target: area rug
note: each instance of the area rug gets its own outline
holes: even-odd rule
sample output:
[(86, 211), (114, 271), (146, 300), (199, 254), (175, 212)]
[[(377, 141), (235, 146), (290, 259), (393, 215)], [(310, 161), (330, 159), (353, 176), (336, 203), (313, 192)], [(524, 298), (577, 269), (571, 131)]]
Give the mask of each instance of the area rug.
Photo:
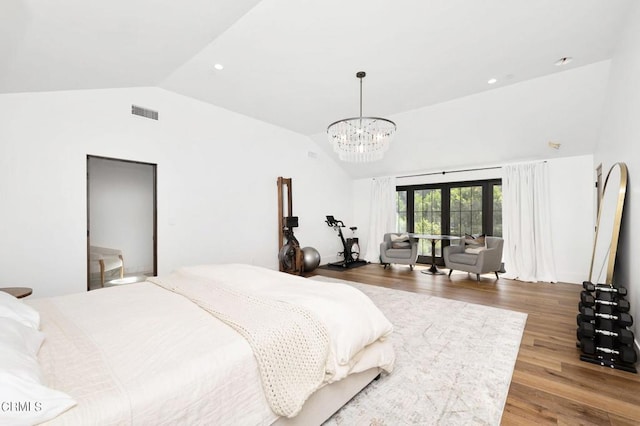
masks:
[(507, 395), (527, 316), (523, 313), (358, 283), (315, 276), (310, 279), (346, 283), (359, 289), (368, 295), (394, 325), (394, 331), (391, 337), (396, 353), (396, 364), (393, 372), (373, 382), (330, 418), (324, 425), (368, 425), (383, 426), (415, 424), (420, 425), (499, 425)]

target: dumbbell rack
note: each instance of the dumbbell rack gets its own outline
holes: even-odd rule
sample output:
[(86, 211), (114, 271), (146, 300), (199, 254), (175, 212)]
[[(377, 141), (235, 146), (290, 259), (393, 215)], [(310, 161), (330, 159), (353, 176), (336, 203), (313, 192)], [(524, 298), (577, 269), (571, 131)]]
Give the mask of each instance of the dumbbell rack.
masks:
[(637, 359), (637, 353), (634, 346), (634, 334), (627, 328), (633, 324), (633, 319), (629, 312), (629, 302), (624, 298), (628, 291), (623, 287), (618, 287), (605, 284), (594, 284), (585, 280), (580, 296), (579, 311), (577, 318), (577, 345), (581, 350), (580, 360), (633, 373), (637, 373), (635, 366)]

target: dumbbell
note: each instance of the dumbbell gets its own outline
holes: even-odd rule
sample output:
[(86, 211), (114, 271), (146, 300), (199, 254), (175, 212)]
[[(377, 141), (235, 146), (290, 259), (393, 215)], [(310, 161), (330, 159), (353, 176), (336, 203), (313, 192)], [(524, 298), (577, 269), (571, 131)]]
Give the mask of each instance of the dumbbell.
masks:
[(602, 298), (595, 298), (591, 293), (586, 291), (582, 291), (580, 295), (582, 305), (579, 305), (579, 308), (583, 306), (591, 307), (597, 304), (599, 305), (612, 306), (616, 307), (620, 312), (628, 312), (630, 308), (630, 305), (628, 301), (623, 299), (616, 300), (608, 300), (611, 299), (615, 299), (609, 295), (602, 295)]
[(581, 300), (585, 305), (594, 304), (598, 300), (608, 302), (617, 302), (624, 299), (616, 294), (608, 292), (602, 292), (598, 290), (595, 293), (595, 297), (591, 292), (585, 291), (581, 291)]
[(620, 300), (624, 300), (624, 296), (618, 296), (617, 294), (608, 292), (602, 292), (598, 289), (595, 293), (595, 300), (597, 300), (609, 302), (617, 302)]
[(627, 327), (633, 325), (633, 319), (631, 315), (627, 313), (620, 313), (612, 314), (614, 313), (597, 312), (591, 307), (582, 306), (580, 309), (580, 314), (578, 314), (577, 321), (579, 326), (581, 322), (585, 321), (589, 322), (599, 318), (601, 319), (612, 320), (616, 322), (619, 326), (623, 327)]
[(580, 336), (587, 338), (592, 338), (598, 335), (602, 335), (616, 338), (619, 342), (626, 345), (629, 344), (633, 344), (634, 340), (634, 333), (626, 329), (617, 329), (611, 330), (598, 328), (593, 324), (588, 322), (584, 322), (579, 325), (578, 331)]
[(601, 305), (610, 306), (614, 307), (620, 312), (627, 313), (630, 309), (630, 303), (626, 300), (622, 299), (617, 301), (610, 301), (598, 299), (595, 299), (595, 303)]
[(616, 306), (603, 305), (599, 305), (596, 311), (599, 313), (611, 315), (616, 315), (620, 313), (619, 308), (618, 310)]
[(591, 292), (598, 290), (606, 292), (616, 293), (623, 296), (627, 294), (627, 289), (624, 287), (613, 287), (606, 284), (599, 284), (595, 285), (588, 281), (583, 281), (583, 287), (586, 291)]
[(583, 353), (590, 355), (593, 355), (597, 353), (602, 353), (617, 356), (623, 363), (634, 364), (637, 360), (637, 355), (634, 349), (631, 347), (623, 345), (616, 348), (609, 348), (596, 346), (594, 340), (583, 337), (580, 341), (580, 347)]
[(584, 306), (593, 306), (595, 303), (595, 299), (591, 292), (585, 291), (581, 291), (580, 296), (580, 301), (583, 307)]

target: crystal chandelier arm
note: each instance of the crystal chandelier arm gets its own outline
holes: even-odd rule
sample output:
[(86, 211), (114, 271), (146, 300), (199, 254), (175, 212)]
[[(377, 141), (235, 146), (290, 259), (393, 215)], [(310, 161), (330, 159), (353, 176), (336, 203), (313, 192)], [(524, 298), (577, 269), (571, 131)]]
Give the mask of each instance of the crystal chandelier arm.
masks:
[(397, 126), (393, 121), (385, 118), (377, 117), (365, 117), (361, 116), (359, 117), (355, 117), (338, 120), (334, 122), (327, 126), (327, 132), (335, 125), (339, 123), (344, 123), (349, 126), (355, 128), (359, 127), (352, 123), (357, 120), (368, 122), (367, 126), (361, 128), (366, 129), (372, 124), (376, 121), (382, 121), (388, 123), (392, 126), (394, 131), (396, 130)]

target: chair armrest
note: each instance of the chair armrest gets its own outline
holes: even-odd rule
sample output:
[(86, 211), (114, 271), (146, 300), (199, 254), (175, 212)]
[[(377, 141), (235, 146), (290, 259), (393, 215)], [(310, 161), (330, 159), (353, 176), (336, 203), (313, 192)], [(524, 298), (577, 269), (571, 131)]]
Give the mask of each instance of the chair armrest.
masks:
[(489, 248), (478, 253), (478, 260), (477, 264), (481, 265), (485, 265), (493, 270), (497, 270), (501, 268), (500, 267), (502, 259), (501, 260), (502, 255), (501, 251), (496, 248)]
[(415, 238), (410, 238), (411, 247), (412, 251), (411, 256), (412, 259), (417, 259), (418, 254), (419, 240)]
[(90, 248), (90, 252), (93, 256), (93, 254), (104, 255), (122, 255), (122, 250), (109, 248), (95, 246), (91, 246)]

